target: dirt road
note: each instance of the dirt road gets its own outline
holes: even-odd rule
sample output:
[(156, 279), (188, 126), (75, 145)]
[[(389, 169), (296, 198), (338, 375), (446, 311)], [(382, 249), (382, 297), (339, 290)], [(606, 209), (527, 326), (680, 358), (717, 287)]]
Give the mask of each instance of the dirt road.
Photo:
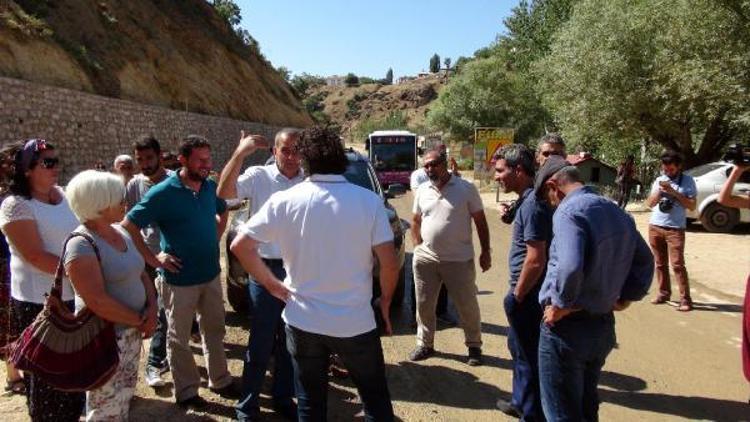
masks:
[[(600, 387), (602, 400), (601, 419), (607, 421), (656, 421), (690, 419), (731, 421), (750, 420), (750, 407), (747, 403), (750, 389), (742, 377), (739, 351), (741, 313), (739, 297), (721, 294), (695, 283), (693, 296), (701, 304), (693, 313), (680, 313), (669, 305), (658, 306), (639, 302), (617, 317), (618, 348), (611, 354), (605, 366)], [(493, 408), (497, 397), (507, 397), (511, 386), (511, 361), (506, 345), (507, 324), (501, 303), (507, 288), (507, 257), (510, 227), (500, 223), (496, 212), (490, 208), (488, 212), (493, 248), (493, 269), (478, 276), (479, 298), (483, 321), (485, 366), (469, 367), (464, 362), (466, 350), (460, 328), (450, 328), (439, 331), (436, 337), (437, 356), (421, 363), (411, 363), (405, 358), (414, 345), (414, 329), (407, 308), (395, 311), (395, 335), (383, 340), (389, 383), (397, 417), (405, 421), (486, 421), (511, 420)], [(186, 415), (173, 405), (170, 388), (156, 393), (145, 385), (141, 378), (131, 414), (134, 421), (231, 420), (234, 416), (233, 403), (223, 400), (203, 388), (200, 393), (214, 404), (204, 413)], [(346, 421), (354, 419), (361, 409), (355, 392), (348, 380), (331, 380), (329, 412), (331, 420)], [(232, 373), (237, 377), (241, 372), (241, 359), (248, 338), (247, 321), (228, 311), (226, 345)], [(696, 257), (713, 257), (715, 276), (725, 276), (724, 268), (747, 259), (728, 246), (722, 251), (715, 240), (703, 246), (708, 250), (690, 249)], [(26, 420), (24, 400), (19, 397), (1, 397), (0, 412), (5, 420)], [(411, 201), (411, 193), (392, 202), (403, 217), (408, 218)], [(278, 420), (270, 410), (270, 400), (266, 398), (263, 411), (269, 420)], [(749, 241), (746, 235), (735, 238), (730, 244)], [(204, 365), (196, 346), (196, 360)], [(693, 258), (688, 257), (688, 269)]]

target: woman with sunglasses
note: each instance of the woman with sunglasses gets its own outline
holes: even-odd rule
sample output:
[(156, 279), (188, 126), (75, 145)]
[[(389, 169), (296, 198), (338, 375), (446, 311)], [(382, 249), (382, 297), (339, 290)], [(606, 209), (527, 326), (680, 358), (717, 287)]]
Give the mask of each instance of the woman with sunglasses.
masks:
[[(59, 160), (54, 146), (41, 139), (32, 139), (18, 146), (14, 156), (13, 169), (9, 186), (10, 194), (0, 206), (0, 228), (7, 238), (10, 247), (11, 291), (11, 304), (16, 320), (17, 335), (31, 324), (44, 307), (45, 295), (51, 290), (62, 244), (71, 231), (78, 226), (78, 221), (69, 206), (62, 189), (57, 185), (59, 172)], [(27, 405), (31, 421), (78, 421), (83, 408), (85, 397), (83, 393), (67, 393), (55, 389), (31, 373), (25, 373), (27, 388)], [(64, 279), (62, 297), (68, 306), (73, 309), (73, 293), (69, 281)]]

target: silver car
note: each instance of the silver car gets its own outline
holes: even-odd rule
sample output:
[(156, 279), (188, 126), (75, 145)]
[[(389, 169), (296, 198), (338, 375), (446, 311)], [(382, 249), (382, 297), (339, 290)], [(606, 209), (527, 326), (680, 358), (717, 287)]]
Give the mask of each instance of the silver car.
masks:
[[(718, 203), (717, 199), (720, 191), (732, 170), (733, 164), (721, 161), (701, 165), (684, 172), (695, 179), (697, 190), (697, 205), (695, 210), (687, 212), (688, 221), (700, 221), (706, 230), (712, 232), (730, 232), (737, 224), (750, 222), (750, 209), (741, 210), (724, 206)], [(744, 172), (734, 187), (734, 194), (741, 195), (750, 195), (750, 172)]]

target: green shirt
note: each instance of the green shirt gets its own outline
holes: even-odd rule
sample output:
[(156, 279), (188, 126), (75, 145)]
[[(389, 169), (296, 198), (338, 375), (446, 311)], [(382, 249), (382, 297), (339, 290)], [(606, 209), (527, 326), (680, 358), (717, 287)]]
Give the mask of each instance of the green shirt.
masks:
[(152, 223), (160, 229), (160, 244), (161, 250), (180, 259), (183, 267), (176, 273), (160, 270), (167, 283), (182, 286), (202, 284), (213, 280), (220, 272), (219, 251), (216, 215), (226, 212), (226, 202), (216, 196), (216, 183), (210, 180), (204, 180), (198, 192), (193, 191), (184, 185), (179, 176), (178, 171), (150, 189), (139, 203), (132, 208), (127, 215), (127, 219), (142, 229)]

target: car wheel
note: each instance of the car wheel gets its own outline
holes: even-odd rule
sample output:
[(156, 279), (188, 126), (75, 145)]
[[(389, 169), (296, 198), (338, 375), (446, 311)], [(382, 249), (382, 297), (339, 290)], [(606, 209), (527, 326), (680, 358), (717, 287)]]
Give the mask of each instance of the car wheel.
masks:
[(241, 314), (247, 314), (249, 311), (249, 303), (248, 290), (247, 286), (243, 286), (236, 284), (230, 280), (227, 280), (226, 285), (227, 285), (226, 290), (228, 302), (234, 311)]
[(713, 202), (705, 208), (700, 218), (701, 222), (706, 230), (711, 232), (724, 233), (730, 232), (739, 222), (739, 210), (723, 206), (715, 202)]

